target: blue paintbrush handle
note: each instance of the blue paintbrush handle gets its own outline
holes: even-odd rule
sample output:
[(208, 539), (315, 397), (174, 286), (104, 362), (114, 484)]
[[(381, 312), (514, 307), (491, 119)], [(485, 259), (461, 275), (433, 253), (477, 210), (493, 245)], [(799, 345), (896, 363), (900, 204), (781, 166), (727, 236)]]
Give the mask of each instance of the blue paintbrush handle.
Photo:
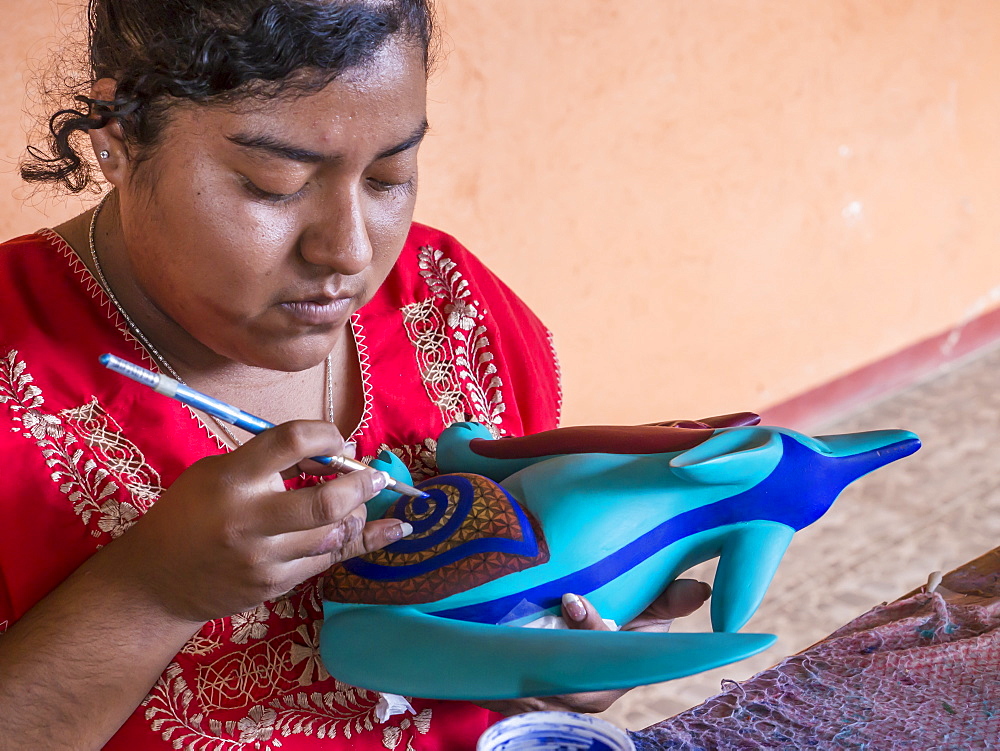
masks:
[[(151, 388), (159, 393), (200, 410), (221, 420), (257, 435), (276, 426), (270, 422), (192, 388), (176, 380), (110, 354), (102, 354), (99, 359), (105, 367)], [(347, 457), (333, 456), (319, 456), (310, 458), (337, 471), (353, 471), (371, 468), (363, 463)], [(423, 492), (390, 477), (388, 487), (402, 494), (419, 498), (426, 497)]]

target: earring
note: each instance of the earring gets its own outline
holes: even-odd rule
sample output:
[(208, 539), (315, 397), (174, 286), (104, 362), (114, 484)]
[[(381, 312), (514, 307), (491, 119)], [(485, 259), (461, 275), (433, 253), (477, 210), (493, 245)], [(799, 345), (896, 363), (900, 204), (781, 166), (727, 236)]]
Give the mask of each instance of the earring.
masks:
[(102, 150), (99, 154), (99, 158), (103, 159), (107, 159), (110, 155), (108, 151), (106, 150)]

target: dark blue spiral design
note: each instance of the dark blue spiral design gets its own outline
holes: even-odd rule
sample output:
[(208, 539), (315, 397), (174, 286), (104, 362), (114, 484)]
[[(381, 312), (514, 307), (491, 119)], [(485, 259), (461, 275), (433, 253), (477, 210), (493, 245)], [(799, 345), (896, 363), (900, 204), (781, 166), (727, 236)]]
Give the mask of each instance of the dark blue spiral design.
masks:
[[(518, 519), (522, 539), (498, 538), (479, 538), (469, 540), (417, 564), (383, 565), (359, 557), (344, 561), (341, 565), (355, 575), (372, 580), (399, 581), (425, 574), (473, 555), (484, 553), (503, 553), (532, 559), (539, 555), (539, 546), (531, 521), (517, 501), (498, 485), (493, 484), (503, 492)], [(386, 513), (386, 518), (397, 518), (414, 524), (414, 534), (383, 549), (383, 553), (404, 555), (422, 552), (449, 540), (466, 521), (472, 509), (475, 489), (468, 477), (457, 475), (443, 475), (431, 479), (420, 485), (436, 485), (447, 484), (460, 490), (447, 521), (432, 534), (420, 536), (420, 532), (427, 532), (449, 512), (448, 497), (442, 489), (422, 487), (430, 496), (431, 512), (425, 519), (414, 521), (406, 516), (408, 509), (419, 515), (427, 512), (406, 499), (398, 502)]]
[[(386, 518), (395, 518), (411, 523), (415, 529), (410, 536), (392, 545), (389, 549), (392, 553), (404, 554), (421, 552), (444, 542), (452, 536), (464, 523), (471, 512), (475, 498), (473, 484), (467, 477), (456, 475), (443, 475), (421, 484), (428, 485), (449, 485), (459, 491), (458, 498), (453, 507), (449, 508), (449, 499), (444, 489), (437, 487), (429, 487), (419, 488), (428, 494), (429, 498), (425, 499), (404, 498), (394, 504), (386, 514)], [(432, 512), (423, 519), (415, 519), (406, 512), (411, 510), (418, 515), (422, 514), (417, 509), (421, 502), (431, 505)], [(426, 534), (447, 515), (450, 516), (442, 526), (431, 534)]]
[(440, 534), (442, 530), (453, 526), (455, 519), (464, 519), (472, 506), (471, 485), (469, 489), (461, 488), (458, 504), (452, 512), (452, 519), (430, 538), (423, 537), (449, 513), (449, 498), (442, 488), (430, 488), (423, 490), (428, 494), (428, 498), (418, 499), (404, 497), (395, 503), (385, 514), (385, 518), (394, 518), (411, 523), (414, 531), (405, 542), (418, 542), (418, 546), (407, 550), (398, 549), (398, 552), (417, 552), (428, 545), (437, 544), (429, 540), (439, 541), (447, 537)]

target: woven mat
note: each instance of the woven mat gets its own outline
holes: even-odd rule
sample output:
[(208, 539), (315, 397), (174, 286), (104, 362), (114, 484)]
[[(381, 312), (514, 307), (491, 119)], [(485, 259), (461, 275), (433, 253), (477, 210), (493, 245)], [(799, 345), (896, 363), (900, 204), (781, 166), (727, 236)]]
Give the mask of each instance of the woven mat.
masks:
[(1000, 749), (1000, 548), (949, 574), (933, 593), (915, 592), (893, 603), (876, 607), (810, 648), (741, 683), (726, 684), (724, 691), (701, 705), (632, 735), (638, 751), (658, 749), (900, 749)]

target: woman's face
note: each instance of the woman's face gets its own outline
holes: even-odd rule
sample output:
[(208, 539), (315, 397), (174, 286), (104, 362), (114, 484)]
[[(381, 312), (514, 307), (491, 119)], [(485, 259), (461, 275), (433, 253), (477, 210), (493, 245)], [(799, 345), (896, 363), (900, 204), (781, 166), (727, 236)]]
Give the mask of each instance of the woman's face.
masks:
[(426, 127), (425, 73), (422, 53), (409, 45), (389, 43), (368, 68), (349, 72), (317, 93), (247, 103), (236, 110), (220, 106), (177, 106), (151, 159), (138, 165), (136, 175), (119, 183), (124, 247), (136, 292), (172, 338), (188, 336), (225, 359), (276, 370), (302, 370), (321, 361), (341, 337), (352, 314), (370, 300), (391, 269), (407, 236), (415, 203), (418, 147)]

